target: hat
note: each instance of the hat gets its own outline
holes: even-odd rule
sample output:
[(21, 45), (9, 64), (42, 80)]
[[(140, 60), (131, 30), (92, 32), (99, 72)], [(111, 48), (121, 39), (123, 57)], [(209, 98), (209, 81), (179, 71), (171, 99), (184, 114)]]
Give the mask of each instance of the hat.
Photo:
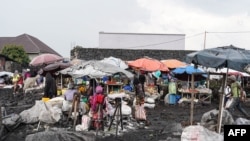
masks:
[(236, 81), (236, 79), (235, 75), (232, 75), (228, 77), (230, 80)]
[(101, 86), (97, 86), (96, 89), (96, 93), (102, 93), (103, 92), (103, 88)]
[(158, 70), (158, 71), (153, 72), (153, 75), (158, 79), (160, 77), (161, 73), (162, 72)]

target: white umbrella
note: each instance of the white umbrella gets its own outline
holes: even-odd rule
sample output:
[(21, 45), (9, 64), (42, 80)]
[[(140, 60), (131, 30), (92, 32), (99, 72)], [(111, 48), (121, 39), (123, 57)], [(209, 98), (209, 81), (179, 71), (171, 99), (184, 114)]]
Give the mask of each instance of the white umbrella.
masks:
[(102, 62), (114, 65), (115, 66), (117, 66), (123, 69), (127, 69), (128, 67), (128, 65), (124, 62), (126, 61), (124, 61), (119, 58), (116, 58), (111, 56), (107, 58), (105, 58), (102, 60), (100, 61)]

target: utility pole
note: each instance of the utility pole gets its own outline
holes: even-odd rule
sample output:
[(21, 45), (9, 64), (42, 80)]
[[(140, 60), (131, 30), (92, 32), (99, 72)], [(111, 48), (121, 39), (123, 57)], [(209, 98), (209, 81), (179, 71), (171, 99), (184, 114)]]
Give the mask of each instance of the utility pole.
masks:
[(204, 48), (203, 49), (207, 48), (206, 47), (206, 34), (207, 32), (205, 30), (204, 39)]

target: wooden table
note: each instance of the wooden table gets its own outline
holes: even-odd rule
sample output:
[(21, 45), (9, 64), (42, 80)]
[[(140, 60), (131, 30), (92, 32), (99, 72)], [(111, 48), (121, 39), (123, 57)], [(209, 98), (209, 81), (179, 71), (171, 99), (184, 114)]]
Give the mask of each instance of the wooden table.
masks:
[(177, 91), (181, 93), (181, 96), (182, 98), (185, 97), (188, 99), (191, 99), (191, 94), (194, 93), (194, 97), (200, 101), (207, 103), (209, 103), (210, 105), (211, 101), (212, 93), (201, 91), (200, 91), (196, 89), (195, 90), (191, 90)]
[[(119, 91), (120, 90), (121, 90), (123, 86), (123, 83), (113, 83), (115, 84), (112, 83), (110, 84), (106, 84), (106, 92), (108, 95), (111, 91), (112, 92), (118, 93)], [(113, 91), (116, 89), (118, 89), (118, 91)]]

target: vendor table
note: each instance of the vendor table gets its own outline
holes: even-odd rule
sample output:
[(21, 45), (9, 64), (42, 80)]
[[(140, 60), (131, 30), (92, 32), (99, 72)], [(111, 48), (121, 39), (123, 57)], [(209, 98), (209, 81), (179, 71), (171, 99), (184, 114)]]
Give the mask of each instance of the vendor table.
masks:
[(112, 83), (110, 84), (106, 84), (106, 92), (107, 94), (114, 93), (118, 93), (121, 89), (122, 91), (123, 83)]
[(183, 98), (184, 97), (188, 99), (191, 99), (191, 94), (194, 93), (194, 97), (200, 101), (205, 102), (210, 104), (211, 103), (212, 91), (209, 89), (198, 89), (190, 90), (192, 89), (188, 89), (184, 90), (179, 90), (177, 91), (181, 93), (181, 97)]

